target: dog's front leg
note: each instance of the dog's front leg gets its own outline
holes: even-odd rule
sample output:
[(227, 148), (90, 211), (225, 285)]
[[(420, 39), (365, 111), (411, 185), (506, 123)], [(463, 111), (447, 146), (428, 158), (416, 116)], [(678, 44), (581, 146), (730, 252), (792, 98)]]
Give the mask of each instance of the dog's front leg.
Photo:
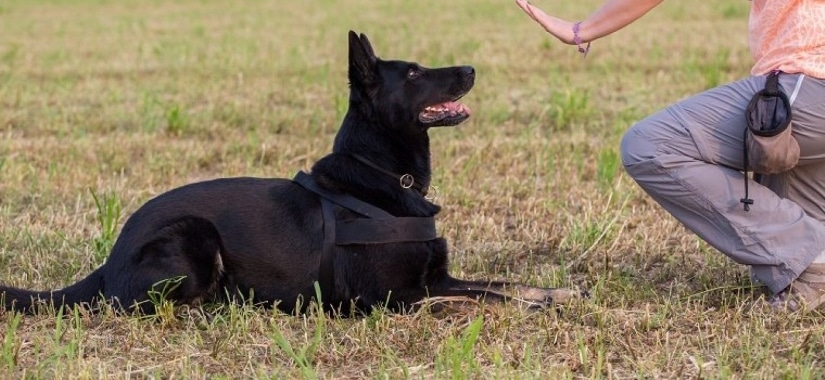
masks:
[(580, 290), (561, 288), (547, 288), (533, 287), (517, 283), (498, 281), (470, 281), (451, 278), (446, 281), (446, 287), (434, 289), (430, 294), (431, 297), (448, 296), (462, 296), (496, 302), (515, 302), (530, 308), (543, 308), (553, 305), (563, 304), (584, 296)]

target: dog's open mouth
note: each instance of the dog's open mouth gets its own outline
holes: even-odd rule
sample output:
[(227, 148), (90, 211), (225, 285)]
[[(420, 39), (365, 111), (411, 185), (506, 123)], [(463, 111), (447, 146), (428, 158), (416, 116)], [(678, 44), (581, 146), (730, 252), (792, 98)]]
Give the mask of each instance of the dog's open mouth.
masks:
[(429, 126), (450, 126), (459, 124), (468, 118), (472, 111), (465, 105), (455, 100), (429, 106), (419, 113), (419, 121)]

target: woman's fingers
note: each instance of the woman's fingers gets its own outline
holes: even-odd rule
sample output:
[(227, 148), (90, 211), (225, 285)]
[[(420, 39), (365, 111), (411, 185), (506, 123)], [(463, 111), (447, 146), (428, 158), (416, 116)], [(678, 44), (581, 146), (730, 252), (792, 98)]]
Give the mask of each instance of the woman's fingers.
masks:
[(533, 6), (526, 0), (515, 0), (516, 4), (528, 15), (535, 21), (539, 21), (536, 17), (533, 11)]

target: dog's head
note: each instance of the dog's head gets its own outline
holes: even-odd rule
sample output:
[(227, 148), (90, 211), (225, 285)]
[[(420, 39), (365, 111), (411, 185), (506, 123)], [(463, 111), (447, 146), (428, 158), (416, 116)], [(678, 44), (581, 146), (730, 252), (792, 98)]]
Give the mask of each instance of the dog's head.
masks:
[(473, 87), (476, 71), (470, 66), (462, 66), (438, 68), (426, 68), (416, 63), (396, 60), (384, 61), (377, 57), (367, 37), (349, 31), (349, 78), (353, 105), (362, 107), (361, 111), (383, 119), (382, 123), (396, 128), (410, 126), (416, 129), (426, 129), (430, 127), (458, 125), (470, 116), (470, 109), (458, 101), (462, 97)]

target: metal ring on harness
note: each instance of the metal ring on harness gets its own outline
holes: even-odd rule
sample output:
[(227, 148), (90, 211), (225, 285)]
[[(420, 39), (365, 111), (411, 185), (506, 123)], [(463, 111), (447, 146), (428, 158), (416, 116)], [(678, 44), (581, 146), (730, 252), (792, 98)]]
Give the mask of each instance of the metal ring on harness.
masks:
[(414, 177), (412, 175), (408, 174), (403, 174), (399, 179), (400, 186), (405, 189), (408, 189), (412, 187), (415, 183)]

